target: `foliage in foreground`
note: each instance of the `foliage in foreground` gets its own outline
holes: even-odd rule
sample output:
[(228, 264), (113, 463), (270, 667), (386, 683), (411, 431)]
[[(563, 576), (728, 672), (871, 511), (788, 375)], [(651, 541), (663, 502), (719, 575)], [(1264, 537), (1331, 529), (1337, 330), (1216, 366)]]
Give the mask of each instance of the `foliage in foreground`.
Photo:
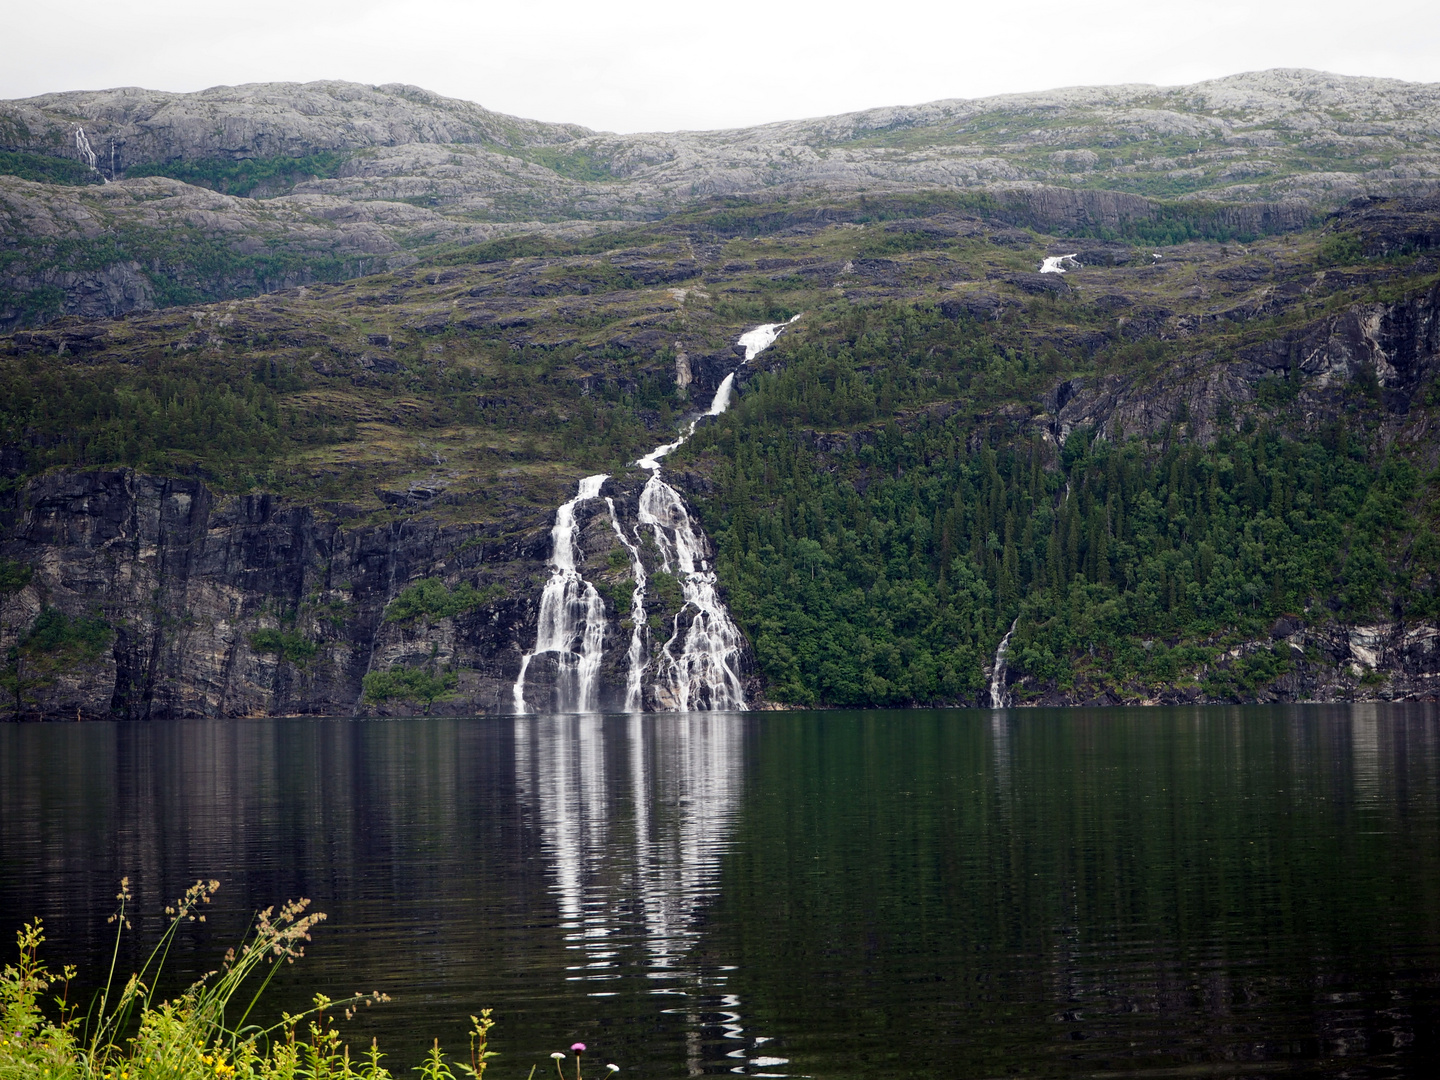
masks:
[[(156, 1001), (154, 991), (180, 924), (205, 920), (200, 908), (209, 902), (219, 883), (197, 882), (168, 912), (170, 924), (139, 972), (117, 985), (113, 955), (109, 979), (94, 1005), (84, 1015), (68, 996), (77, 971), (68, 966), (57, 976), (37, 956), (44, 937), (38, 920), (18, 932), (19, 959), (0, 973), (0, 1077), (4, 1080), (395, 1080), (376, 1044), (354, 1059), (333, 1023), (341, 1012), (348, 1020), (358, 1008), (389, 999), (383, 994), (360, 995), (338, 1003), (318, 994), (311, 1009), (265, 1028), (248, 1020), (281, 963), (300, 959), (312, 928), (326, 917), (321, 913), (306, 913), (307, 899), (260, 911), (239, 949), (228, 952), (224, 965), (171, 1000)], [(416, 1070), (424, 1080), (483, 1080), (489, 1058), (490, 1009), (472, 1017), (469, 1060), (451, 1062), (436, 1042)], [(121, 935), (130, 925), (126, 917), (128, 881), (123, 881), (115, 916), (117, 957)], [(46, 1015), (46, 994), (53, 994), (55, 1017)]]

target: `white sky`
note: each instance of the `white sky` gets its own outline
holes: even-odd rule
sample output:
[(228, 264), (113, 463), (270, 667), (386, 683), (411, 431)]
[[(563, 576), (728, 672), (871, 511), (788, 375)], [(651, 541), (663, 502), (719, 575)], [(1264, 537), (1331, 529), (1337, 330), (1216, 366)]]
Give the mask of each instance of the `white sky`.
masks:
[(650, 0), (512, 0), (248, 0), (240, 4), (179, 0), (67, 0), (62, 4), (0, 0), (0, 98), (127, 85), (179, 91), (246, 82), (336, 78), (368, 83), (406, 82), (512, 114), (617, 131), (716, 128), (828, 114), (869, 107), (1076, 85), (1126, 82), (1181, 83), (1274, 66), (1301, 67), (1440, 83), (1440, 13), (1435, 0), (1189, 0), (986, 0), (795, 3), (790, 0), (735, 0), (727, 4)]

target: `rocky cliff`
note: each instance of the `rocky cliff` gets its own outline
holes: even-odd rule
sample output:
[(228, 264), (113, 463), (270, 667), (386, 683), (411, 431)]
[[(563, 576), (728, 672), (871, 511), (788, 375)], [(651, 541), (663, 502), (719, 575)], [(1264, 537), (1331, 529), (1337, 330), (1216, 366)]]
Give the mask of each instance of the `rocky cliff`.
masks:
[[(446, 526), (424, 519), (400, 519), (384, 526), (346, 525), (342, 508), (301, 506), (267, 495), (220, 497), (201, 481), (118, 471), (62, 472), (28, 485), (0, 514), (6, 556), (35, 569), (29, 584), (5, 599), (2, 647), (47, 607), (104, 620), (114, 628), (113, 644), (100, 656), (43, 679), (25, 666), (22, 716), (62, 718), (136, 718), (279, 715), (401, 715), (421, 709), (414, 701), (365, 702), (364, 679), (368, 673), (415, 667), (455, 675), (453, 688), (426, 711), (465, 715), (511, 711), (522, 654), (535, 648), (538, 604), (551, 553), (551, 517), (519, 514), (485, 525)], [(638, 476), (606, 483), (603, 500), (581, 505), (579, 569), (604, 590), (607, 616), (598, 705), (617, 710), (625, 703), (630, 625), (623, 620), (632, 587), (630, 553), (617, 536), (617, 528), (636, 538)], [(399, 618), (393, 603), (407, 588), (428, 580), (473, 587), (484, 599), (455, 615), (424, 612)], [(655, 663), (676, 623), (689, 625), (676, 598), (660, 591), (649, 598), (648, 654)], [(556, 674), (541, 657), (528, 674), (531, 699), (543, 699)], [(641, 545), (652, 581), (662, 573), (659, 554)]]
[[(673, 435), (734, 371), (737, 404), (668, 461), (751, 648), (743, 662), (748, 701), (982, 704), (996, 644), (1019, 615), (1008, 685), (1019, 702), (1430, 696), (1435, 663), (1434, 470), (1439, 462), (1437, 207), (1428, 200), (1365, 201), (1270, 236), (1145, 245), (1105, 236), (1057, 237), (1017, 226), (1036, 217), (1164, 225), (1162, 212), (1132, 195), (1030, 189), (1014, 200), (924, 193), (703, 207), (646, 226), (522, 248), (452, 249), (367, 278), (111, 319), (67, 319), (0, 338), (0, 622), (8, 685), (28, 715), (133, 716), (508, 710), (523, 655), (534, 648), (557, 511), (587, 474), (611, 473), (602, 497), (578, 504), (577, 566), (604, 606), (597, 704), (624, 703), (636, 573), (630, 540), (653, 587), (643, 623), (649, 658), (695, 615), (637, 528), (640, 473), (628, 463)], [(747, 328), (804, 314), (748, 365), (735, 342)], [(1113, 620), (1106, 649), (1128, 650), (1123, 678), (1083, 628), (1092, 616)], [(531, 672), (539, 698), (557, 673), (542, 655)], [(1298, 584), (1285, 548), (1310, 543)], [(1235, 213), (1272, 215), (1280, 204), (1250, 204)]]

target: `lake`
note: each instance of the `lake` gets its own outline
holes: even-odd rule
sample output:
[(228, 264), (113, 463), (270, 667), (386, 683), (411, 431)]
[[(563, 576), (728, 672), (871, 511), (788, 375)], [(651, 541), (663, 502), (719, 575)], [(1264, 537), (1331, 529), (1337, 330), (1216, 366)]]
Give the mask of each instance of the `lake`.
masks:
[(258, 908), (303, 895), (328, 916), (301, 962), (284, 970), (269, 1009), (375, 989), (394, 997), (344, 1027), (354, 1046), (377, 1038), (402, 1076), (434, 1037), (463, 1056), (468, 1014), (494, 1007), (494, 1080), (515, 1079), (578, 1039), (625, 1076), (668, 1077), (716, 1073), (801, 1077), (1430, 1076), (1440, 1073), (1440, 713), (1433, 704), (1149, 709), (877, 711), (397, 720), (287, 719), (0, 726), (0, 930), (9, 944), (24, 918), (44, 917), (50, 964), (76, 963), (92, 988), (109, 960), (118, 879), (131, 878), (135, 929), (122, 945), (122, 962), (134, 964), (161, 930), (163, 905), (199, 877), (222, 882), (206, 922), (185, 926), (171, 986), (214, 968)]

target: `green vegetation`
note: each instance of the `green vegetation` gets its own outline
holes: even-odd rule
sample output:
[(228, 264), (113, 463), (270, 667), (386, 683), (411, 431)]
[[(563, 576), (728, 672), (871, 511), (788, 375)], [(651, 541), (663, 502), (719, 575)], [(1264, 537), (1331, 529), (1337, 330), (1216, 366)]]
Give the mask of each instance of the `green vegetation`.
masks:
[(524, 155), (526, 159), (542, 165), (567, 178), (584, 182), (596, 182), (616, 179), (609, 160), (585, 150), (568, 150), (561, 147), (532, 147), (525, 150)]
[(434, 702), (446, 699), (451, 696), (458, 683), (458, 675), (452, 671), (433, 671), (423, 667), (406, 667), (397, 665), (386, 671), (373, 671), (365, 675), (363, 681), (364, 698), (367, 703), (378, 704), (394, 700), (412, 701), (424, 704), (427, 716)]
[(318, 644), (295, 632), (270, 628), (258, 630), (250, 635), (250, 644), (254, 650), (279, 656), (286, 661), (302, 668), (308, 665), (318, 651)]
[(35, 182), (73, 186), (100, 184), (103, 180), (99, 173), (78, 161), (72, 159), (21, 151), (0, 151), (0, 175), (9, 175)]
[[(61, 239), (28, 237), (0, 252), (0, 270), (30, 275), (100, 271), (119, 265), (137, 264), (151, 284), (157, 304), (163, 307), (265, 293), (296, 282), (338, 282), (373, 270), (376, 261), (367, 255), (343, 258), (321, 251), (286, 247), (282, 242), (255, 252), (246, 245), (233, 245), (227, 236), (211, 234), (194, 225), (177, 225), (161, 230), (132, 225), (114, 225), (99, 237)], [(47, 320), (63, 311), (64, 293), (55, 286), (44, 286), (28, 292), (0, 291), (0, 307), (19, 311), (28, 325)]]
[[(419, 438), (441, 432), (456, 440), (455, 458), (486, 475), (515, 463), (570, 462), (577, 468), (617, 467), (648, 439), (644, 410), (658, 410), (667, 420), (683, 408), (672, 381), (662, 376), (669, 355), (645, 356), (619, 345), (591, 351), (575, 340), (560, 347), (515, 345), (501, 328), (441, 338), (463, 348), (459, 363), (439, 361), (412, 337), (387, 352), (385, 366), (369, 370), (358, 365), (371, 315), (362, 308), (293, 336), (323, 347), (289, 345), (290, 333), (243, 325), (227, 330), (218, 316), (153, 340), (122, 338), (122, 357), (31, 353), (0, 358), (0, 445), (26, 445), (26, 476), (57, 466), (86, 467), (122, 465), (168, 474), (197, 472), (223, 490), (298, 490), (334, 498), (374, 498), (375, 484), (433, 462), (435, 450), (421, 450)], [(362, 438), (386, 444), (367, 459), (340, 458), (339, 466), (295, 466)], [(604, 364), (612, 374), (593, 389), (574, 377), (572, 363)], [(338, 385), (316, 373), (317, 361), (343, 376)]]
[(345, 436), (348, 427), (332, 414), (304, 414), (282, 407), (272, 380), (248, 376), (243, 366), (218, 358), (156, 351), (139, 365), (60, 363), (34, 355), (0, 363), (0, 441), (21, 442), (25, 430), (53, 433), (46, 446), (34, 452), (29, 462), (34, 472), (53, 465), (125, 464), (161, 472), (183, 472), (200, 460), (222, 485), (243, 488), (264, 481), (268, 465), (288, 446), (332, 441)]
[(653, 242), (660, 238), (652, 230), (627, 228), (600, 231), (589, 237), (572, 240), (539, 233), (519, 233), (473, 244), (448, 244), (438, 246), (427, 253), (422, 266), (456, 266), (498, 263), (517, 258), (538, 257), (556, 258), (604, 254), (608, 252)]
[(267, 194), (280, 194), (307, 179), (336, 177), (349, 158), (347, 153), (323, 151), (299, 157), (281, 155), (237, 160), (216, 159), (181, 160), (134, 165), (125, 170), (126, 177), (162, 176), (236, 196), (247, 196), (262, 186)]
[[(390, 1000), (384, 993), (359, 994), (339, 1002), (317, 994), (311, 1008), (266, 1026), (251, 1019), (270, 982), (283, 965), (299, 959), (324, 913), (307, 913), (308, 899), (258, 911), (239, 948), (230, 950), (222, 966), (169, 1000), (159, 1000), (155, 988), (166, 975), (166, 963), (182, 925), (206, 918), (201, 912), (219, 886), (217, 881), (201, 881), (165, 910), (169, 923), (141, 969), (122, 983), (116, 980), (114, 960), (106, 983), (87, 1012), (68, 998), (78, 972), (68, 967), (56, 975), (38, 958), (45, 939), (38, 919), (18, 931), (19, 958), (0, 972), (0, 1075), (9, 1080), (394, 1080), (377, 1045), (353, 1056), (336, 1026), (340, 1013), (349, 1020), (358, 1009)], [(487, 1008), (471, 1018), (469, 1060), (451, 1061), (436, 1043), (416, 1070), (424, 1080), (482, 1080), (490, 1060), (489, 1039), (494, 1023)], [(123, 932), (128, 928), (129, 880), (122, 880), (118, 911), (111, 921), (116, 928), (114, 959), (118, 959)]]
[(1153, 216), (1133, 218), (1111, 227), (1090, 226), (1073, 230), (1072, 235), (1158, 246), (1168, 246), (1196, 241), (1251, 243), (1261, 234), (1252, 228), (1235, 224), (1236, 207), (1230, 205), (1196, 200), (1176, 201), (1153, 201)]
[[(7, 653), (4, 666), (0, 671), (0, 686), (12, 702), (15, 716), (19, 717), (34, 691), (53, 685), (62, 674), (99, 660), (115, 635), (109, 624), (99, 617), (71, 617), (54, 607), (45, 607)], [(28, 579), (29, 566), (19, 571), (6, 570), (12, 583), (18, 581), (21, 588)]]
[(20, 292), (0, 286), (0, 315), (18, 316), (21, 323), (27, 325), (45, 322), (62, 314), (66, 298), (64, 290), (57, 286), (47, 285)]
[(1352, 265), (1361, 261), (1364, 256), (1363, 246), (1359, 237), (1351, 232), (1339, 232), (1328, 237), (1321, 243), (1318, 259), (1319, 264), (1327, 266)]
[[(773, 697), (799, 703), (883, 706), (974, 698), (1000, 635), (1019, 617), (1009, 656), (1012, 669), (1045, 687), (1101, 687), (1132, 698), (1194, 676), (1230, 642), (1263, 634), (1277, 615), (1307, 612), (1307, 620), (1362, 619), (1392, 608), (1423, 618), (1440, 612), (1440, 559), (1416, 543), (1409, 508), (1421, 491), (1417, 469), (1399, 452), (1372, 458), (1342, 421), (1315, 437), (1292, 438), (1269, 429), (1223, 432), (1209, 448), (1175, 438), (1111, 443), (1074, 431), (1058, 456), (1039, 436), (986, 419), (988, 401), (1020, 396), (1037, 374), (1054, 383), (1056, 358), (1005, 348), (984, 329), (901, 306), (852, 314), (833, 331), (777, 346), (776, 370), (753, 381), (733, 410), (701, 430), (679, 456), (704, 461), (715, 488), (699, 505), (719, 549), (718, 571), (737, 619), (751, 637)], [(1286, 671), (1286, 658), (1247, 657), (1232, 674), (1210, 676), (1210, 690), (1248, 692)], [(850, 448), (818, 453), (808, 445), (810, 425), (851, 430)], [(950, 403), (941, 413), (923, 408), (932, 400)]]
[[(976, 700), (999, 637), (1015, 623), (1010, 662), (1026, 694), (1252, 696), (1296, 670), (1299, 658), (1254, 647), (1280, 614), (1313, 628), (1334, 620), (1433, 617), (1439, 552), (1433, 463), (1380, 435), (1386, 415), (1440, 404), (1432, 372), (1413, 364), (1404, 393), (1372, 366), (1325, 386), (1299, 369), (1299, 342), (1323, 321), (1365, 303), (1424, 297), (1440, 278), (1425, 259), (1370, 259), (1359, 271), (1315, 275), (1316, 262), (1355, 260), (1376, 237), (1394, 245), (1394, 207), (1244, 250), (1193, 238), (1232, 236), (1232, 209), (1201, 203), (1161, 210), (1125, 235), (1191, 239), (1161, 259), (1117, 242), (1063, 280), (1033, 274), (1046, 252), (1077, 249), (1026, 229), (1023, 196), (928, 192), (834, 201), (719, 199), (663, 222), (568, 242), (524, 236), (436, 251), (423, 265), (337, 286), (78, 329), (66, 324), (14, 337), (0, 360), (0, 443), (18, 448), (16, 484), (51, 467), (129, 465), (152, 472), (198, 474), (221, 491), (274, 490), (346, 521), (430, 517), (532, 529), (588, 472), (620, 473), (701, 401), (677, 387), (683, 350), (699, 386), (732, 361), (734, 336), (749, 325), (805, 314), (747, 373), (729, 414), (704, 423), (673, 460), (719, 549), (718, 572), (736, 616), (755, 644), (768, 695), (799, 703), (878, 705)], [(429, 579), (410, 584), (385, 611), (388, 622), (449, 618), (502, 598), (503, 588)], [(1057, 394), (1125, 394), (1145, 418), (1145, 437), (1058, 430)], [(458, 685), (433, 665), (371, 673), (368, 700), (435, 703)], [(1193, 420), (1164, 388), (1223, 375), (1218, 411)], [(622, 620), (631, 615), (628, 555), (616, 548), (601, 589)], [(679, 582), (653, 574), (647, 613), (657, 624), (681, 605)], [(277, 629), (255, 646), (302, 665), (311, 642)]]
[(21, 562), (5, 558), (0, 558), (0, 603), (5, 598), (22, 589), (30, 582), (33, 576), (33, 571), (30, 566)]
[(450, 590), (440, 578), (427, 578), (403, 590), (386, 608), (385, 621), (398, 622), (425, 616), (436, 618), (450, 618), (493, 602), (504, 597), (508, 592), (502, 584), (495, 583), (478, 590), (465, 581)]

